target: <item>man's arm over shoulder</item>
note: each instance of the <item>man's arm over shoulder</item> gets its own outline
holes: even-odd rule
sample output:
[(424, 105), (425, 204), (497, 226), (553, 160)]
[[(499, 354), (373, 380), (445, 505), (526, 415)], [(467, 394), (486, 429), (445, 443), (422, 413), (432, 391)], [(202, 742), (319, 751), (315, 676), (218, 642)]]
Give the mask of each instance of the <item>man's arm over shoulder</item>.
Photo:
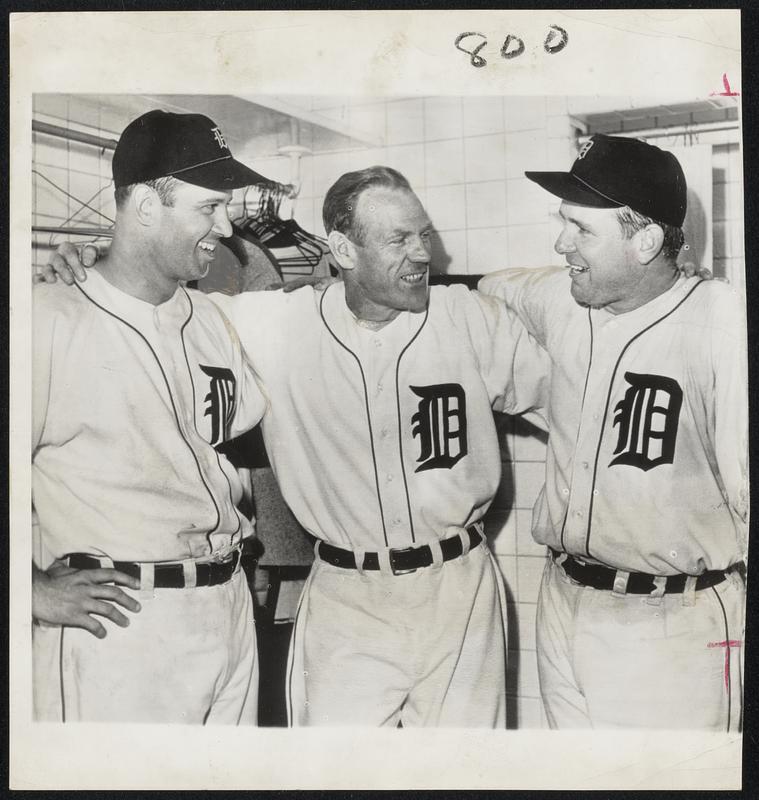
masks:
[(219, 338), (221, 350), (224, 354), (225, 366), (233, 372), (237, 386), (235, 397), (234, 413), (229, 434), (234, 438), (248, 431), (260, 422), (267, 408), (267, 403), (262, 387), (262, 381), (255, 368), (253, 358), (265, 344), (260, 342), (248, 352), (243, 348), (236, 328), (230, 320), (225, 309), (227, 296), (221, 293), (206, 294), (202, 292), (191, 290), (190, 294), (196, 313), (206, 320), (216, 332)]
[(255, 368), (259, 367), (257, 352), (261, 353), (262, 349), (275, 347), (284, 340), (288, 330), (313, 300), (315, 293), (312, 287), (308, 286), (287, 294), (281, 290), (244, 292), (232, 296), (214, 292), (206, 295), (224, 314), (233, 326), (248, 357)]
[(562, 267), (548, 267), (544, 268), (517, 268), (503, 270), (486, 275), (479, 281), (478, 292), (499, 298), (516, 314), (534, 337), (545, 346), (553, 307), (570, 300), (569, 287)]
[(534, 411), (541, 417), (534, 422), (545, 428), (542, 409), (547, 405), (548, 379), (550, 362), (547, 354), (526, 328), (518, 316), (499, 300), (462, 287), (450, 287), (449, 301), (454, 300), (454, 317), (457, 327), (466, 326), (470, 341), (478, 359), (480, 372), (487, 386), (493, 409), (514, 415)]

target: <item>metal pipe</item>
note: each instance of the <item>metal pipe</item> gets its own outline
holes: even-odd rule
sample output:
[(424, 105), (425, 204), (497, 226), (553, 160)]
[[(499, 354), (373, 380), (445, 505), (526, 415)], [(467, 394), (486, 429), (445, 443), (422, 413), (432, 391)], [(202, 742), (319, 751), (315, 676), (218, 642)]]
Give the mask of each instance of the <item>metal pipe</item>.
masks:
[(113, 237), (113, 229), (76, 227), (63, 227), (41, 226), (32, 225), (32, 233), (54, 233), (71, 235)]
[[(695, 136), (704, 133), (740, 130), (740, 122), (731, 120), (724, 123), (706, 124), (702, 127), (698, 125), (682, 125), (652, 129), (616, 131), (609, 131), (608, 135), (646, 139), (655, 138), (666, 138), (674, 136), (690, 135)], [(578, 141), (583, 145), (593, 134), (581, 134)]]
[(108, 139), (40, 121), (32, 119), (32, 131), (95, 146), (101, 149), (115, 150), (117, 144), (117, 140)]

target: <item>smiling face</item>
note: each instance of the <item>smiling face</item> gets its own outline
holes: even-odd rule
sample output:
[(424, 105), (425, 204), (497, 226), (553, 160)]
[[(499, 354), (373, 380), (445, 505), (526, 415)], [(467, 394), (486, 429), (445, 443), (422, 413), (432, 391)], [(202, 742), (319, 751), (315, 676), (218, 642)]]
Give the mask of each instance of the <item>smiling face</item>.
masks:
[(640, 259), (639, 234), (626, 238), (617, 218), (615, 209), (603, 209), (577, 205), (564, 201), (561, 205), (559, 213), (564, 227), (555, 244), (555, 250), (566, 257), (570, 271), (572, 296), (579, 304), (594, 307), (605, 307), (613, 313), (620, 313), (638, 307), (647, 295), (647, 269)]
[(432, 229), (432, 225), (421, 203), (413, 192), (402, 189), (374, 187), (363, 192), (359, 197), (356, 209), (356, 221), (363, 234), (361, 243), (352, 242), (353, 256), (351, 268), (344, 271), (348, 305), (359, 318), (376, 321), (390, 321), (402, 311), (420, 312), (426, 309), (428, 298), (428, 278)]
[(185, 281), (198, 280), (206, 275), (215, 257), (215, 252), (219, 239), (230, 236), (233, 231), (228, 217), (227, 208), (232, 196), (230, 193), (207, 189), (180, 181), (174, 188), (174, 203), (170, 206), (162, 206), (160, 210), (160, 223), (157, 227), (156, 247), (159, 251), (158, 267), (167, 279)]

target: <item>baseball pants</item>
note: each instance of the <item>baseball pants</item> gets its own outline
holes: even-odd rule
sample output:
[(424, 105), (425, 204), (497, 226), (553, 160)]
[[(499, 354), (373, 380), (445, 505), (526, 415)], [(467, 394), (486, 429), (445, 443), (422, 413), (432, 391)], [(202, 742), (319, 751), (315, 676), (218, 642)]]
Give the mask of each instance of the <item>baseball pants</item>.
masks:
[(741, 576), (733, 571), (724, 582), (710, 588), (663, 595), (657, 599), (648, 595), (618, 594), (577, 585), (549, 558), (544, 572), (537, 612), (537, 654), (541, 694), (550, 728), (626, 728), (697, 729), (732, 732), (740, 730), (745, 590)]
[(35, 715), (39, 721), (110, 721), (167, 723), (257, 724), (258, 668), (253, 607), (244, 572), (240, 568), (226, 584), (207, 587), (130, 592), (143, 606), (139, 613), (126, 612), (131, 624), (123, 629), (105, 620), (108, 635), (102, 641), (82, 629), (67, 627), (35, 626), (33, 636)]
[(482, 544), (463, 557), (401, 575), (338, 568), (317, 559), (304, 588), (295, 620), (287, 673), (288, 718), (291, 726), (348, 725), (379, 726), (443, 726), (505, 728), (505, 608), (503, 582), (488, 548)]

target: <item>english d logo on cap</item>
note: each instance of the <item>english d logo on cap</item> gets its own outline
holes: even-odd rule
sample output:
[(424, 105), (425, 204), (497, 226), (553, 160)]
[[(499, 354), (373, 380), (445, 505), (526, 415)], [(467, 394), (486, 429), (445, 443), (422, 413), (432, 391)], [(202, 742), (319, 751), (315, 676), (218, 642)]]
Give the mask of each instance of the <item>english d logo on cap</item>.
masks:
[(225, 191), (256, 184), (271, 183), (268, 179), (234, 159), (219, 126), (206, 116), (198, 114), (176, 114), (155, 109), (132, 121), (124, 130), (114, 153), (112, 164), (114, 186), (120, 187), (168, 176), (212, 190)]
[(584, 144), (569, 172), (525, 172), (526, 176), (553, 194), (571, 203), (599, 208), (617, 208), (626, 206), (658, 222), (681, 227), (685, 217), (687, 205), (687, 186), (682, 168), (673, 154), (642, 141), (635, 139), (597, 134)]

